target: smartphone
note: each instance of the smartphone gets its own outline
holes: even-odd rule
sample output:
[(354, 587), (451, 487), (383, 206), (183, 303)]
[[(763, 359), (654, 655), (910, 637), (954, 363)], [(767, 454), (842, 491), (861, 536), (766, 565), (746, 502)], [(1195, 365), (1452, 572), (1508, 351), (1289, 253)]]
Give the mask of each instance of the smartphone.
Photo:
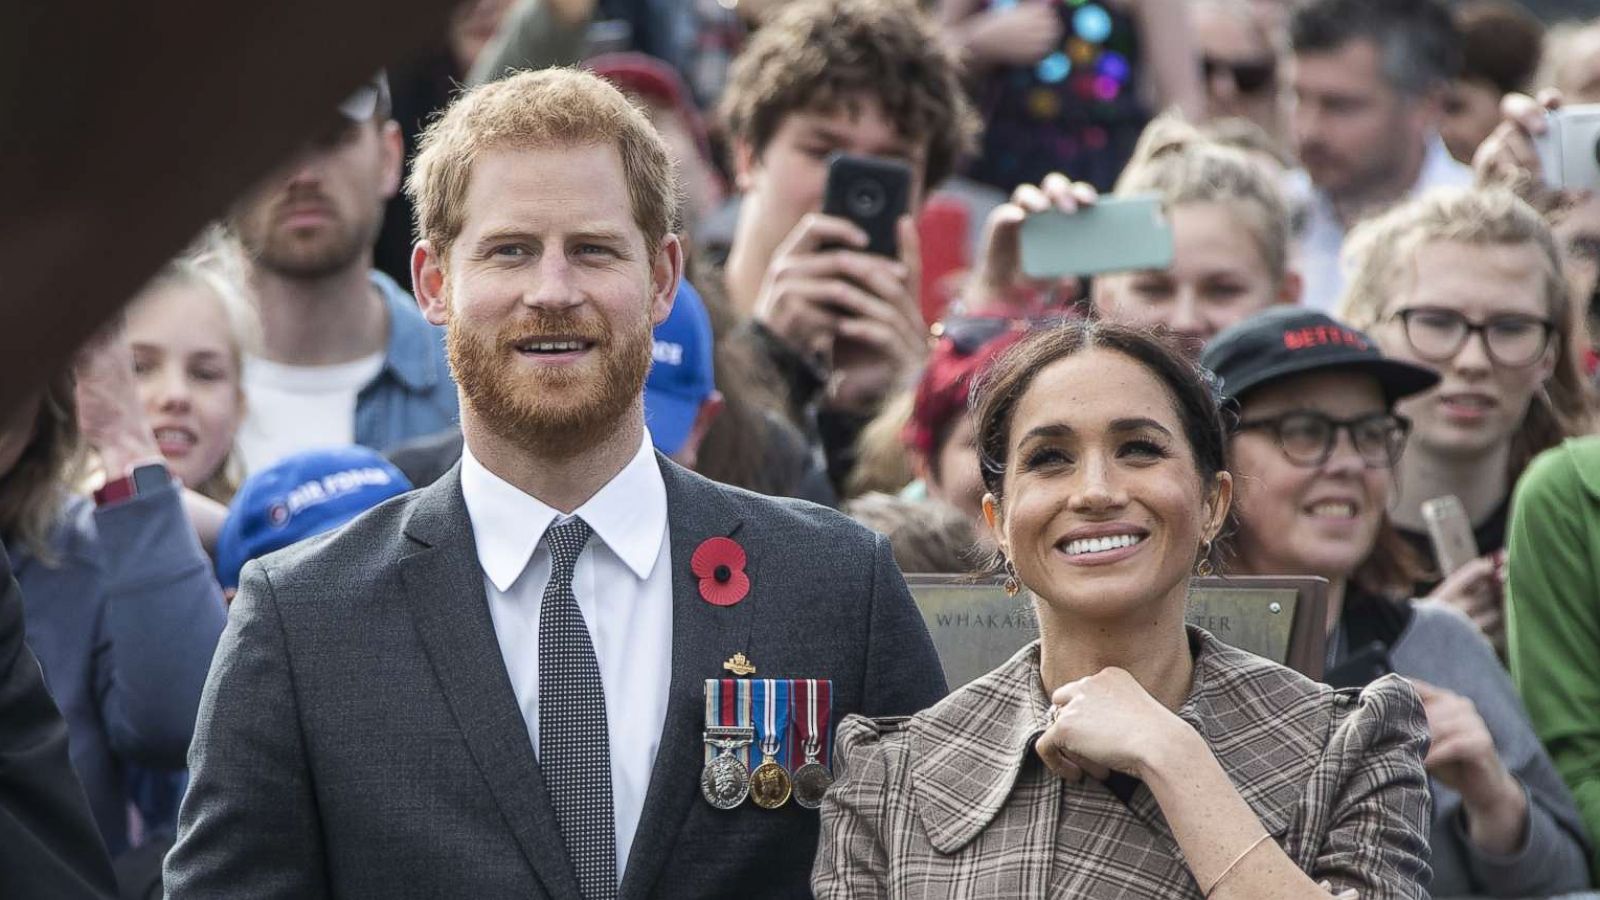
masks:
[(1448, 576), (1478, 556), (1476, 540), (1470, 521), (1460, 500), (1455, 495), (1446, 495), (1423, 502), (1421, 509), (1441, 576)]
[(822, 213), (846, 219), (862, 229), (868, 236), (867, 252), (898, 259), (897, 223), (908, 209), (912, 170), (903, 161), (839, 153), (830, 156)]
[(1164, 269), (1172, 264), (1174, 249), (1172, 230), (1163, 213), (1159, 196), (1152, 193), (1122, 197), (1107, 197), (1090, 207), (1071, 213), (1051, 210), (1030, 215), (1022, 224), (1020, 232), (1021, 267), (1026, 276), (1043, 279), (1121, 271)]
[(1535, 148), (1541, 161), (1544, 183), (1552, 188), (1593, 190), (1600, 189), (1600, 105), (1589, 104), (1564, 107), (1549, 112), (1546, 119), (1548, 127), (1546, 133), (1534, 139)]

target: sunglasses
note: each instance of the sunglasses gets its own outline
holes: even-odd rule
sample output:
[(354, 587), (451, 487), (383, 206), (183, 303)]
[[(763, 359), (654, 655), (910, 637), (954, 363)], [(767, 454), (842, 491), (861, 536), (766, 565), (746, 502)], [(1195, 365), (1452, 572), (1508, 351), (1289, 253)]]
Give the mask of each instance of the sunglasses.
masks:
[(1229, 76), (1238, 92), (1242, 94), (1254, 94), (1270, 87), (1275, 83), (1276, 69), (1276, 61), (1269, 57), (1264, 59), (1237, 61), (1206, 57), (1201, 60), (1202, 73), (1205, 81), (1210, 82), (1220, 74), (1225, 73)]

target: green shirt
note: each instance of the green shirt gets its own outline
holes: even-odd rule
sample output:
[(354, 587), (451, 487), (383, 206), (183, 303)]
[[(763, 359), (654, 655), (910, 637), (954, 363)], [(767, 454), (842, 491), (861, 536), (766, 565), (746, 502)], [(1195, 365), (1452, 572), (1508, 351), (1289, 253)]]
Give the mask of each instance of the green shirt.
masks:
[[(1536, 730), (1575, 797), (1581, 815), (1591, 835), (1600, 835), (1600, 437), (1573, 438), (1539, 456), (1526, 470), (1515, 491), (1508, 541), (1509, 558), (1507, 591), (1508, 645), (1512, 673)], [(1591, 861), (1591, 873), (1600, 872), (1599, 853)]]

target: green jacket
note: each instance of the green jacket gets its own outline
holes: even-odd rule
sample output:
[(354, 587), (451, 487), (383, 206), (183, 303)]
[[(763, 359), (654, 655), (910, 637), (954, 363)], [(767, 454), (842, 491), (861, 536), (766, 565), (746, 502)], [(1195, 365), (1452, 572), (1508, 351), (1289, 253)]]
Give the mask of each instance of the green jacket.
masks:
[[(1508, 646), (1512, 674), (1536, 730), (1575, 797), (1581, 815), (1591, 834), (1600, 835), (1600, 437), (1573, 438), (1539, 456), (1526, 470), (1515, 491), (1508, 540)], [(1591, 861), (1591, 876), (1600, 872), (1599, 851)]]

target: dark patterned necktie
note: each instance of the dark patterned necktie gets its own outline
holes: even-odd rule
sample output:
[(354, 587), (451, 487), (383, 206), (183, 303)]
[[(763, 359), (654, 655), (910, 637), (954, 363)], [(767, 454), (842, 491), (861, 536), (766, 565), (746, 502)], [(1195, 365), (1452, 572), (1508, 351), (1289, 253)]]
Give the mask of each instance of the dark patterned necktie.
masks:
[(539, 754), (540, 769), (584, 900), (608, 900), (617, 896), (615, 838), (609, 742), (604, 693), (597, 658), (572, 588), (575, 562), (593, 532), (582, 519), (573, 518), (546, 531), (553, 566), (541, 603), (538, 640)]

